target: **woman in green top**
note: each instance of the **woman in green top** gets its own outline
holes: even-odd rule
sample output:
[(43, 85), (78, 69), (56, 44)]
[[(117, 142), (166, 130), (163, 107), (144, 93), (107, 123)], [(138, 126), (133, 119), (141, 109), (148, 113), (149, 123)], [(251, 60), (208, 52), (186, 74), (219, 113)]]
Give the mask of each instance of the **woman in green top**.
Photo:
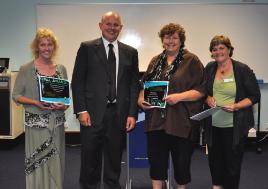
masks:
[(213, 189), (238, 189), (240, 176), (243, 153), (243, 148), (249, 129), (254, 126), (254, 120), (253, 116), (252, 105), (260, 101), (260, 92), (255, 75), (251, 69), (246, 65), (231, 58), (234, 50), (228, 37), (220, 35), (214, 37), (211, 41), (209, 49), (212, 57), (215, 61), (208, 63), (205, 69), (207, 76), (207, 92), (208, 96), (206, 102), (209, 107), (219, 106), (223, 108), (215, 113), (206, 120), (206, 126), (205, 130), (208, 147), (208, 153), (209, 165), (212, 177)]
[(64, 112), (68, 107), (61, 103), (55, 103), (51, 104), (42, 102), (39, 99), (37, 75), (40, 75), (65, 79), (67, 79), (67, 73), (65, 67), (59, 64), (55, 64), (54, 60), (58, 47), (58, 43), (52, 31), (48, 29), (39, 29), (36, 34), (35, 38), (32, 43), (32, 51), (35, 59), (29, 63), (22, 65), (17, 76), (13, 92), (13, 98), (15, 102), (23, 105), (25, 110), (25, 120), (24, 124), (25, 128), (25, 163), (26, 185), (26, 189), (62, 189), (63, 187), (65, 153), (65, 138), (64, 127), (65, 117)]

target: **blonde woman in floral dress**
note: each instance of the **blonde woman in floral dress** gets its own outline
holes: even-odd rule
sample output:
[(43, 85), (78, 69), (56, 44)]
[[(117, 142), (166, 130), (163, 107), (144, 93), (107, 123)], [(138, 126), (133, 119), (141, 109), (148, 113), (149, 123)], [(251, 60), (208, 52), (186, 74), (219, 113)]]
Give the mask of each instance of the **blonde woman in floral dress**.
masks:
[(61, 103), (56, 103), (50, 104), (39, 101), (38, 84), (38, 75), (67, 79), (67, 73), (65, 67), (59, 64), (55, 64), (54, 59), (58, 49), (58, 43), (56, 38), (51, 30), (44, 28), (40, 28), (37, 32), (31, 46), (34, 60), (29, 63), (22, 65), (17, 76), (13, 92), (13, 98), (15, 102), (24, 106), (25, 112), (25, 163), (26, 185), (26, 189), (62, 189), (63, 187), (65, 152), (65, 137), (64, 128), (65, 116), (64, 111), (69, 107)]

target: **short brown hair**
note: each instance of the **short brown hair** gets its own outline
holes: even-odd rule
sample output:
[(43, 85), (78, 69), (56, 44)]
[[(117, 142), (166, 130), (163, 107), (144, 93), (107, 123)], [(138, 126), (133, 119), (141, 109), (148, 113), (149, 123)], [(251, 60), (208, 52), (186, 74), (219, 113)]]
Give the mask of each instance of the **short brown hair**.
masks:
[(39, 43), (42, 38), (47, 38), (51, 40), (54, 46), (53, 55), (52, 53), (52, 58), (54, 58), (56, 56), (59, 46), (58, 47), (58, 42), (56, 37), (52, 31), (53, 30), (51, 30), (47, 28), (39, 28), (36, 33), (35, 38), (33, 40), (31, 44), (32, 56), (33, 54), (34, 58), (38, 58), (39, 54), (39, 50), (38, 47)]
[(164, 36), (167, 35), (172, 35), (177, 32), (178, 33), (181, 44), (181, 47), (179, 48), (183, 48), (185, 46), (184, 44), (186, 39), (185, 32), (184, 28), (181, 25), (173, 23), (169, 23), (169, 24), (163, 26), (160, 31), (159, 34), (158, 34), (162, 41), (163, 41)]
[(234, 48), (231, 44), (231, 42), (229, 38), (223, 35), (217, 35), (213, 37), (210, 43), (210, 47), (209, 48), (210, 52), (212, 52), (213, 48), (218, 45), (221, 44), (225, 45), (230, 51), (229, 56), (232, 57)]

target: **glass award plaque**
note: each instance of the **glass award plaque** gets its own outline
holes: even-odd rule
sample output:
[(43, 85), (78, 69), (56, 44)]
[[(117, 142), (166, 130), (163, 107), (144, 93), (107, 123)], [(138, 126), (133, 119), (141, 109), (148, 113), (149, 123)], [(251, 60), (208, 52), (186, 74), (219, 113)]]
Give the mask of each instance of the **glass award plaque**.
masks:
[(151, 104), (151, 107), (160, 108), (165, 108), (166, 106), (166, 101), (163, 100), (163, 98), (167, 96), (168, 91), (168, 87), (169, 81), (148, 81), (144, 82), (144, 101), (145, 101)]
[(223, 108), (219, 106), (217, 106), (212, 108), (211, 108), (203, 111), (190, 117), (190, 119), (194, 120), (199, 121), (207, 117), (212, 115), (221, 109)]
[(40, 101), (50, 103), (63, 103), (66, 105), (70, 105), (70, 83), (68, 80), (51, 77), (42, 76), (38, 76), (39, 90)]

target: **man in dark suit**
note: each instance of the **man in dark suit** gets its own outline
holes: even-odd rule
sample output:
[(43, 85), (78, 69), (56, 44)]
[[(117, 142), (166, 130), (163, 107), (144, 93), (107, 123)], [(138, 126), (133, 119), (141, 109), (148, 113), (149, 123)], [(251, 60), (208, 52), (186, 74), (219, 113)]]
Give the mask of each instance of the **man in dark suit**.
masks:
[(103, 15), (99, 26), (102, 33), (102, 37), (91, 41), (83, 42), (78, 50), (72, 78), (72, 85), (74, 112), (77, 116), (80, 123), (81, 149), (81, 162), (80, 181), (82, 189), (96, 189), (100, 188), (102, 169), (103, 171), (103, 181), (105, 189), (117, 189), (121, 188), (119, 182), (121, 167), (121, 158), (125, 140), (126, 132), (132, 130), (135, 126), (137, 114), (137, 103), (139, 83), (138, 54), (137, 50), (129, 46), (118, 41), (117, 38), (122, 28), (121, 19), (119, 14), (115, 12), (108, 12)]

